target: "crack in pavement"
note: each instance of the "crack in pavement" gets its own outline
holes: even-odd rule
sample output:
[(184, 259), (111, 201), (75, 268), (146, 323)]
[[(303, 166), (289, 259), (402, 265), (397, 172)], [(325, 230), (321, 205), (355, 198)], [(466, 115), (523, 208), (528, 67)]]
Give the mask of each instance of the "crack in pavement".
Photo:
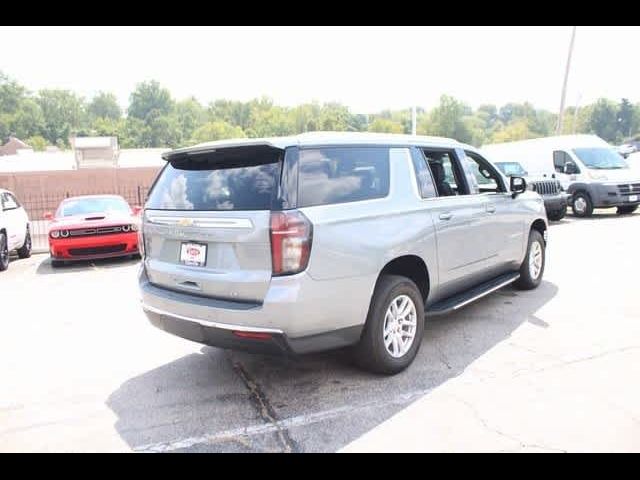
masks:
[(298, 447), (291, 437), (287, 428), (282, 428), (281, 424), (275, 411), (268, 398), (259, 385), (249, 374), (241, 362), (234, 360), (230, 357), (231, 363), (236, 372), (250, 392), (250, 398), (260, 417), (265, 423), (275, 427), (275, 432), (283, 453), (294, 453), (299, 451)]
[(482, 417), (477, 409), (469, 402), (457, 396), (449, 395), (455, 400), (467, 407), (482, 426), (487, 430), (518, 444), (522, 448), (536, 448), (552, 452), (568, 453), (567, 451), (559, 448), (543, 445), (525, 442), (518, 438), (510, 434), (504, 432), (492, 426)]
[(358, 412), (369, 409), (385, 410), (392, 406), (403, 406), (416, 400), (431, 392), (433, 388), (429, 388), (396, 395), (389, 399), (381, 400), (374, 400), (355, 405), (351, 404), (327, 410), (304, 414), (279, 420), (275, 423), (264, 423), (257, 425), (253, 425), (176, 440), (143, 445), (132, 448), (137, 452), (167, 452), (189, 448), (195, 445), (207, 443), (212, 444), (227, 441), (233, 441), (238, 437), (248, 437), (275, 432), (281, 429), (287, 430), (298, 427), (304, 427), (318, 423), (328, 421), (347, 416), (353, 417)]
[(448, 363), (447, 357), (444, 352), (440, 346), (439, 342), (435, 342), (434, 345), (436, 350), (438, 354), (439, 360), (451, 371), (452, 367), (449, 362)]
[(599, 359), (608, 356), (632, 350), (640, 349), (640, 346), (628, 346), (606, 351), (593, 355), (587, 357), (579, 358), (573, 360), (563, 361), (537, 369), (519, 369), (510, 376), (513, 378), (524, 375), (541, 373), (550, 370), (590, 361)]

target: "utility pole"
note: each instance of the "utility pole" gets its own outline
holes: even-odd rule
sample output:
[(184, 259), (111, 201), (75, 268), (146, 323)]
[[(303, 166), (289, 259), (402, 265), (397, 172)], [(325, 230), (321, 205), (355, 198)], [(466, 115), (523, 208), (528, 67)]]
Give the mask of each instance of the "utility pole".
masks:
[(578, 95), (574, 112), (573, 119), (573, 124), (572, 133), (575, 134), (576, 132), (578, 117), (579, 110), (580, 108), (581, 94), (578, 94)]
[(556, 130), (557, 135), (561, 134), (562, 128), (565, 101), (567, 84), (574, 44), (576, 30), (576, 26), (574, 26), (572, 32), (566, 66), (564, 80), (562, 90), (560, 108)]
[(415, 137), (417, 130), (416, 122), (417, 114), (416, 107), (414, 104), (412, 107), (412, 135), (414, 135)]

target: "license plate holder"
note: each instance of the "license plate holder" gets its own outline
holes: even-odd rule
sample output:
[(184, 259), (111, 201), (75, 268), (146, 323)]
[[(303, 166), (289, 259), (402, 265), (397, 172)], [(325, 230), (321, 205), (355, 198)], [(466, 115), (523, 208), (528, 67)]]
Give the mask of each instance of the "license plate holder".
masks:
[(194, 242), (184, 242), (181, 244), (180, 255), (180, 262), (186, 265), (193, 266), (203, 267), (206, 263), (207, 245), (205, 244)]

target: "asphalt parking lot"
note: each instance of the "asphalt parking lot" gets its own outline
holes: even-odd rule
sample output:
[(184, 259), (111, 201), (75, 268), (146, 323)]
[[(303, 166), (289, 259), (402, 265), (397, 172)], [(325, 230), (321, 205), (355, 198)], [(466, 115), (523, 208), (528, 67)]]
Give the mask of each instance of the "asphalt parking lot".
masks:
[(137, 261), (128, 260), (86, 263), (53, 270), (46, 254), (11, 262), (9, 270), (0, 274), (0, 317), (4, 326), (0, 341), (0, 451), (238, 451), (297, 452), (417, 450), (562, 451), (640, 451), (640, 284), (637, 273), (640, 262), (640, 212), (623, 218), (605, 210), (586, 220), (569, 217), (551, 226), (545, 280), (536, 291), (522, 292), (508, 287), (449, 316), (430, 320), (418, 358), (408, 370), (394, 377), (373, 376), (354, 367), (345, 351), (308, 356), (297, 361), (220, 350), (195, 344), (159, 331), (148, 324), (139, 306), (136, 282)]

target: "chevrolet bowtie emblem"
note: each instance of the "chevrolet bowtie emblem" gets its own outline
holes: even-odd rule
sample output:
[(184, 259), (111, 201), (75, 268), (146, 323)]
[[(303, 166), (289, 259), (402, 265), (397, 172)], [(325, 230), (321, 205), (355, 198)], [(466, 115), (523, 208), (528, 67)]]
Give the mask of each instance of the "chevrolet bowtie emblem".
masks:
[(189, 218), (182, 218), (184, 219), (180, 219), (178, 223), (181, 226), (191, 226), (194, 224), (194, 220)]

